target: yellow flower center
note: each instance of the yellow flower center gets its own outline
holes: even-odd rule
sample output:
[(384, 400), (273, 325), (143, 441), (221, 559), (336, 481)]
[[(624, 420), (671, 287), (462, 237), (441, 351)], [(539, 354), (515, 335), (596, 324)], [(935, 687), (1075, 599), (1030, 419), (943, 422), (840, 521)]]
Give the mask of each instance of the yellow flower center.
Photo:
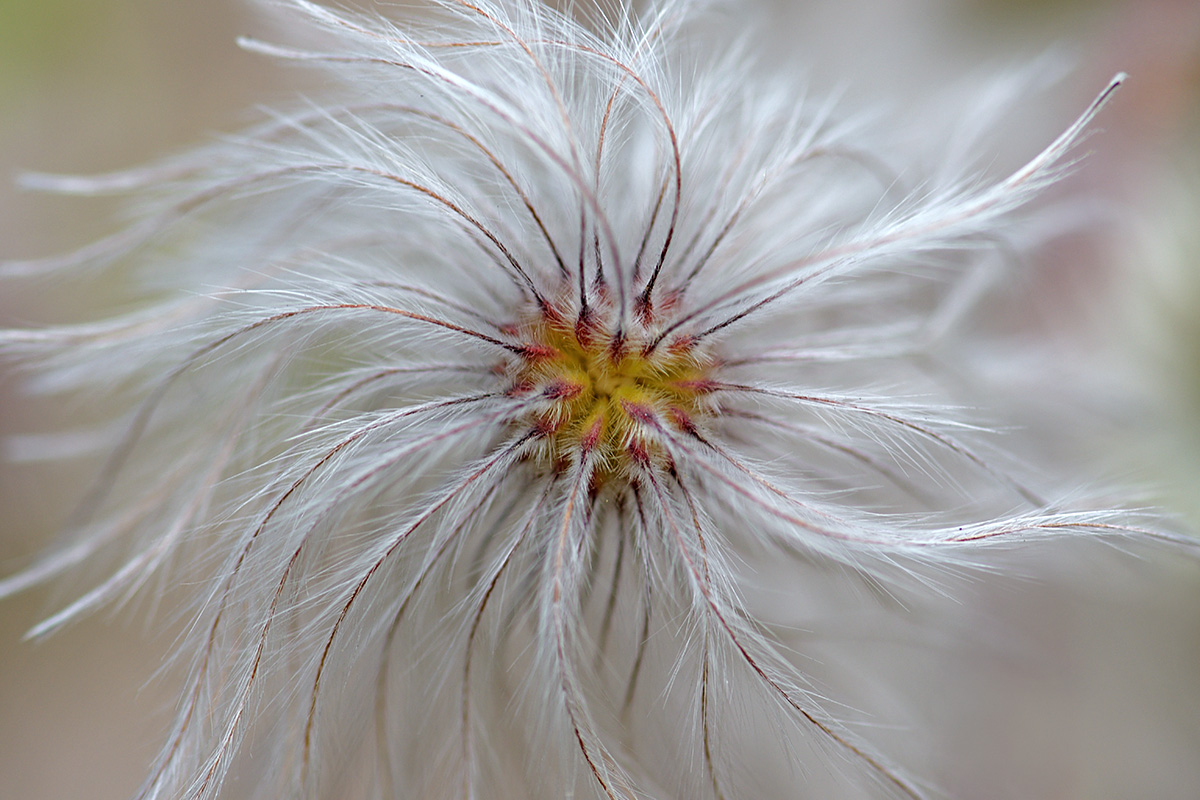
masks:
[(534, 407), (524, 418), (540, 440), (539, 458), (558, 468), (583, 460), (592, 468), (592, 484), (598, 486), (615, 477), (634, 478), (640, 468), (670, 465), (670, 440), (682, 436), (696, 436), (713, 409), (706, 399), (714, 387), (708, 377), (710, 358), (692, 343), (681, 341), (650, 348), (648, 332), (638, 329), (623, 338), (601, 325), (583, 326), (541, 316), (519, 328), (524, 350), (512, 372), (514, 380), (512, 394), (535, 399)]

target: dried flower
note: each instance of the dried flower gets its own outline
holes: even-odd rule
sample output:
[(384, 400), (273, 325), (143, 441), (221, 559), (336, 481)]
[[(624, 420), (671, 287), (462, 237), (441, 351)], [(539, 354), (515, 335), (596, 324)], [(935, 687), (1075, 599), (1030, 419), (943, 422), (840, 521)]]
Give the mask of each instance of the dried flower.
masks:
[(933, 352), (964, 366), (984, 357), (962, 320), (986, 294), (979, 279), (1014, 211), (1048, 183), (1120, 78), (1056, 141), (1013, 175), (988, 183), (955, 162), (915, 175), (921, 159), (867, 123), (758, 73), (742, 48), (717, 56), (689, 32), (694, 9), (667, 2), (643, 20), (621, 14), (599, 34), (528, 1), (444, 0), (434, 21), (405, 27), (288, 0), (329, 42), (317, 52), (244, 41), (251, 50), (314, 64), (341, 81), (338, 103), (280, 116), (246, 135), (153, 168), (99, 178), (31, 177), (42, 188), (80, 194), (143, 190), (155, 199), (129, 229), (63, 259), (4, 265), (6, 276), (124, 274), (140, 292), (138, 309), (100, 322), (0, 332), (0, 352), (31, 367), (36, 390), (112, 402), (112, 425), (78, 442), (112, 452), (102, 477), (80, 507), (73, 543), (0, 585), (0, 595), (96, 561), (117, 563), (107, 578), (34, 630), (37, 636), (167, 578), (188, 599), (190, 675), (173, 730), (143, 792), (146, 798), (213, 798), (247, 785), (265, 797), (788, 797), (818, 756), (839, 788), (921, 799), (937, 793), (890, 759), (822, 688), (790, 642), (788, 604), (810, 599), (813, 575), (899, 592), (906, 586), (932, 590), (947, 573), (989, 567), (989, 550), (1055, 535), (1188, 542), (1132, 523), (1131, 515), (1072, 506), (1030, 479), (921, 364)]

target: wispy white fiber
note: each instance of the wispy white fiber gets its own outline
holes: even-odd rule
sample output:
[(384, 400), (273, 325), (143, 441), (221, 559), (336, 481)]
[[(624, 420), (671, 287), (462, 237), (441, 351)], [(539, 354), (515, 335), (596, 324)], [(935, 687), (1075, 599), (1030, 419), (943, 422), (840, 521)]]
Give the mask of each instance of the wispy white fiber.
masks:
[(949, 388), (991, 352), (973, 317), (1018, 267), (1009, 254), (1027, 204), (1080, 156), (1074, 147), (1123, 80), (1119, 74), (1056, 140), (1007, 177), (973, 172), (985, 153), (925, 163), (963, 147), (844, 107), (704, 32), (697, 3), (661, 1), (643, 18), (622, 7), (586, 26), (529, 0), (439, 0), (431, 18), (404, 23), (291, 0), (278, 3), (308, 30), (309, 49), (244, 38), (243, 48), (319, 70), (337, 83), (326, 100), (276, 113), (259, 127), (161, 165), (96, 178), (27, 175), (32, 188), (84, 195), (133, 193), (146, 209), (128, 228), (71, 255), (0, 264), (1, 279), (53, 282), (108, 274), (140, 301), (108, 319), (0, 332), (0, 354), (27, 373), (29, 392), (98, 399), (95, 429), (34, 433), (6, 444), (17, 460), (76, 459), (106, 453), (104, 467), (72, 519), (74, 540), (0, 585), (0, 596), (97, 564), (108, 571), (30, 633), (40, 637), (95, 611), (169, 586), (186, 597), (190, 626), (179, 652), (188, 669), (173, 727), (141, 793), (145, 800), (220, 798), (648, 798), (941, 797), (935, 776), (909, 767), (863, 713), (819, 680), (783, 630), (816, 595), (811, 582), (845, 581), (884, 601), (942, 591), (954, 575), (988, 576), (998, 551), (1058, 536), (1198, 549), (1150, 519), (1081, 502), (1077, 485), (1048, 482), (1022, 458), (1020, 434), (998, 429), (1005, 412)]

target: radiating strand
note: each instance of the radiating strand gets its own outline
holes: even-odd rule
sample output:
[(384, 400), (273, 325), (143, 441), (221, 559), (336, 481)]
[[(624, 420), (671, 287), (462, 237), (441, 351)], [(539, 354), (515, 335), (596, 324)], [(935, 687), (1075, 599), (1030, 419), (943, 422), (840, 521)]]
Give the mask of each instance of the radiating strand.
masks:
[[(776, 486), (725, 449), (710, 441), (694, 436), (700, 448), (691, 446), (683, 438), (667, 433), (670, 444), (681, 449), (691, 457), (686, 463), (711, 475), (739, 495), (767, 513), (795, 527), (833, 541), (863, 547), (902, 550), (912, 546), (920, 547), (946, 543), (945, 541), (907, 538), (891, 538), (852, 533), (856, 528), (845, 521), (804, 503), (800, 498)], [(707, 453), (714, 454), (726, 463), (749, 478), (752, 482), (788, 505), (808, 514), (814, 514), (835, 523), (837, 527), (818, 524), (812, 520), (787, 511), (764, 499), (761, 492), (752, 490), (713, 465), (703, 456)]]
[(622, 578), (626, 546), (629, 537), (626, 531), (625, 520), (625, 508), (624, 495), (620, 495), (618, 500), (617, 515), (617, 532), (618, 538), (617, 551), (614, 561), (612, 582), (609, 591), (602, 618), (601, 625), (597, 640), (597, 658), (599, 659), (605, 651), (617, 604), (618, 592)]
[(294, 170), (290, 168), (244, 175), (209, 187), (187, 196), (155, 214), (88, 245), (65, 255), (25, 262), (21, 261), (0, 262), (0, 277), (9, 277), (42, 274), (91, 262), (98, 263), (114, 259), (142, 244), (174, 223), (216, 199), (251, 186), (256, 183), (283, 175)]
[[(458, 88), (525, 134), (574, 181), (595, 214), (609, 244), (621, 296), (622, 319), (627, 309), (624, 292), (624, 275), (613, 231), (594, 193), (588, 190), (581, 174), (573, 168), (538, 135), (484, 96), (483, 92), (458, 75), (410, 63), (378, 57), (360, 57), (299, 51), (267, 44), (252, 39), (241, 38), (242, 46), (270, 55), (301, 60), (325, 60), (348, 63), (376, 63), (415, 71)], [(533, 58), (539, 69), (545, 70), (530, 49), (530, 45), (557, 46), (583, 53), (609, 63), (639, 85), (656, 108), (664, 123), (673, 152), (675, 190), (671, 220), (655, 269), (641, 295), (649, 302), (655, 283), (667, 256), (674, 236), (682, 197), (682, 164), (676, 130), (661, 99), (632, 68), (613, 56), (578, 42), (555, 40), (525, 40), (489, 15), (481, 11), (483, 16), (511, 34), (515, 42)], [(409, 41), (381, 34), (350, 22), (304, 0), (294, 0), (315, 16), (368, 37), (405, 45), (414, 44)], [(501, 42), (470, 42), (470, 46), (480, 47), (500, 46)], [(578, 162), (573, 136), (571, 142), (573, 157)], [(477, 9), (472, 4), (460, 2), (463, 7)], [(561, 102), (551, 82), (557, 100)], [(566, 123), (570, 131), (569, 116)]]
[[(528, 193), (521, 187), (512, 173), (494, 152), (478, 137), (459, 124), (443, 116), (418, 107), (394, 103), (381, 102), (347, 106), (331, 110), (322, 109), (310, 115), (284, 121), (279, 127), (283, 128), (327, 118), (332, 114), (355, 114), (365, 111), (390, 111), (418, 117), (443, 127), (462, 137), (482, 153), (501, 175), (518, 197), (539, 231), (551, 252), (563, 277), (569, 277), (569, 272), (554, 240)], [(257, 141), (269, 135), (259, 133)]]
[[(710, 716), (710, 693), (711, 641), (712, 635), (710, 615), (704, 614), (704, 632), (701, 661), (702, 665), (700, 687), (700, 714), (703, 751), (706, 768), (713, 790), (715, 800), (725, 800), (713, 755), (713, 745), (709, 720)], [(693, 496), (677, 471), (672, 468), (670, 473), (681, 493), (689, 510), (699, 549), (704, 584), (711, 593), (712, 579), (708, 556), (708, 549), (703, 532), (698, 509)]]
[[(608, 128), (615, 103), (629, 75), (624, 73), (610, 94), (604, 110), (599, 130), (593, 168), (598, 181), (601, 172), (603, 152)], [(639, 280), (642, 259), (663, 202), (670, 177), (665, 177), (659, 189), (650, 219), (646, 227), (638, 250), (633, 261), (632, 279), (635, 284)], [(640, 55), (644, 47), (661, 34), (665, 20), (659, 20), (652, 30), (646, 32), (634, 50), (634, 61)]]
[(966, 446), (948, 435), (920, 422), (880, 408), (876, 408), (848, 399), (803, 393), (797, 393), (765, 387), (713, 381), (713, 388), (719, 391), (739, 392), (796, 401), (806, 405), (822, 407), (879, 420), (885, 423), (916, 434), (937, 444), (973, 464), (981, 470), (1005, 485), (1031, 506), (1044, 509), (1049, 505), (1047, 501), (1013, 477), (998, 470)]
[[(558, 687), (578, 747), (591, 772), (609, 800), (617, 800), (616, 791), (605, 776), (607, 769), (602, 772), (586, 741), (585, 734), (586, 725), (580, 721), (579, 692), (572, 677), (566, 647), (566, 618), (563, 575), (570, 532), (574, 522), (575, 508), (581, 488), (588, 473), (587, 454), (575, 468), (575, 476), (565, 503), (551, 564), (551, 600), (550, 613), (555, 642), (555, 659), (559, 677)], [(603, 759), (607, 768), (611, 758), (601, 743), (599, 756)]]
[(967, 524), (948, 529), (934, 529), (923, 535), (908, 534), (902, 537), (867, 536), (849, 533), (850, 527), (838, 530), (815, 525), (812, 521), (792, 514), (764, 500), (760, 493), (749, 489), (719, 470), (702, 457), (704, 452), (714, 453), (760, 486), (789, 504), (811, 513), (819, 513), (803, 504), (800, 500), (774, 485), (715, 443), (702, 440), (704, 451), (690, 446), (680, 437), (668, 435), (668, 442), (693, 456), (687, 463), (700, 468), (767, 513), (792, 525), (832, 540), (887, 552), (914, 555), (924, 550), (953, 550), (970, 543), (1007, 539), (1017, 541), (1026, 536), (1043, 534), (1096, 535), (1118, 539), (1137, 538), (1179, 548), (1193, 554), (1200, 553), (1200, 541), (1192, 537), (1131, 525), (1108, 522), (1112, 512), (1052, 512), (1018, 515), (1000, 520)]
[(570, 164), (541, 136), (497, 103), (489, 99), (484, 91), (460, 76), (440, 68), (424, 67), (414, 63), (379, 57), (310, 52), (270, 44), (242, 36), (238, 42), (243, 48), (270, 56), (301, 61), (321, 61), (333, 63), (372, 64), (410, 70), (436, 81), (442, 82), (462, 91), (482, 106), (521, 133), (575, 184), (605, 231), (615, 255), (616, 241), (602, 207), (579, 171)]
[(848, 442), (839, 440), (818, 429), (759, 414), (724, 407), (721, 411), (721, 416), (743, 419), (784, 431), (795, 433), (816, 444), (829, 450), (841, 453), (854, 459), (885, 478), (898, 488), (923, 503), (931, 504), (931, 496), (897, 471), (865, 451)]
[[(586, 325), (589, 319), (591, 312), (588, 300), (586, 269), (587, 236), (588, 226), (587, 207), (581, 204), (580, 208), (578, 262), (577, 279), (578, 286), (579, 318), (581, 326)], [(597, 270), (597, 281), (603, 276), (602, 270), (598, 265)]]
[[(551, 92), (566, 129), (574, 161), (580, 162), (569, 116), (556, 86), (548, 72), (533, 52), (530, 45), (557, 46), (588, 54), (612, 65), (637, 84), (655, 106), (663, 121), (673, 151), (674, 196), (672, 211), (667, 233), (655, 268), (638, 300), (644, 305), (649, 307), (655, 283), (669, 252), (676, 228), (682, 200), (682, 160), (680, 154), (677, 133), (661, 99), (632, 67), (611, 55), (584, 44), (557, 40), (524, 40), (514, 31), (491, 15), (465, 0), (454, 0), (457, 4), (476, 12), (507, 33), (512, 39), (529, 57), (541, 73)], [(617, 277), (622, 322), (627, 310), (625, 278), (616, 246), (606, 222), (602, 220), (602, 225), (610, 238), (614, 267)], [(359, 30), (366, 35), (378, 35), (366, 29)]]
[(425, 509), (412, 524), (391, 538), (383, 552), (368, 567), (352, 589), (348, 592), (323, 647), (313, 681), (305, 729), (302, 764), (308, 763), (321, 683), (334, 643), (343, 623), (368, 582), (379, 569), (412, 534), (426, 523), (441, 509), (501, 464), (510, 462), (512, 458), (536, 433), (530, 432), (508, 444), (488, 459), (454, 487), (444, 492)]
[(770, 172), (764, 176), (747, 191), (738, 205), (729, 215), (708, 247), (681, 284), (679, 288), (681, 292), (685, 291), (708, 264), (716, 252), (748, 208), (766, 189), (788, 170), (803, 162), (819, 158), (830, 157), (869, 162), (873, 160), (869, 154), (855, 150), (823, 146), (801, 151), (778, 165)]
[(223, 335), (201, 346), (176, 366), (163, 380), (158, 383), (139, 407), (125, 435), (106, 461), (98, 479), (74, 512), (70, 527), (80, 527), (98, 507), (111, 490), (123, 466), (148, 426), (153, 415), (174, 383), (198, 362), (234, 340), (263, 328), (288, 320), (312, 314), (335, 311), (370, 311), (391, 314), (437, 326), (480, 339), (511, 352), (520, 352), (518, 347), (473, 330), (425, 315), (385, 306), (346, 303), (317, 305), (280, 312), (260, 319)]
[(909, 782), (877, 755), (850, 739), (795, 698), (792, 691), (772, 677), (742, 640), (737, 630), (721, 609), (695, 560), (671, 509), (664, 489), (652, 470), (647, 470), (647, 478), (653, 489), (659, 505), (659, 510), (666, 523), (679, 556), (687, 568), (708, 611), (716, 621), (747, 666), (785, 705), (793, 709), (807, 722), (826, 737), (867, 766), (876, 774), (912, 800), (928, 800), (928, 795)]
[[(1038, 181), (1068, 150), (1126, 77), (1123, 73), (1117, 75), (1077, 120), (1046, 149), (1003, 181), (971, 197), (963, 198), (933, 219), (917, 214), (874, 237), (837, 246), (759, 274), (717, 295), (674, 323), (655, 340), (651, 349), (670, 333), (692, 320), (723, 304), (747, 298), (759, 288), (781, 280), (786, 281), (781, 288), (703, 331), (695, 338), (704, 338), (735, 323), (764, 308), (813, 280), (830, 272), (835, 265), (847, 265), (856, 257), (903, 242), (933, 237), (957, 226), (996, 213), (1013, 204), (1019, 193), (1031, 185), (1036, 188)], [(821, 262), (831, 262), (812, 273), (786, 280), (789, 274)]]
[(464, 750), (464, 795), (467, 800), (475, 800), (474, 779), (472, 738), (470, 734), (470, 708), (469, 691), (474, 641), (490, 599), (513, 557), (535, 525), (551, 493), (557, 486), (558, 477), (554, 476), (549, 480), (539, 499), (529, 511), (526, 521), (494, 568), (474, 613), (465, 646), (461, 698), (462, 745)]
[(346, 386), (325, 402), (321, 407), (311, 414), (304, 427), (308, 430), (313, 425), (322, 420), (333, 410), (350, 397), (374, 384), (396, 375), (413, 374), (424, 376), (440, 372), (463, 373), (479, 375), (486, 374), (493, 368), (489, 366), (464, 363), (430, 363), (412, 367), (392, 367), (376, 370)]
[[(570, 48), (596, 57), (611, 64), (640, 86), (655, 107), (663, 122), (672, 148), (674, 187), (672, 211), (668, 228), (654, 271), (640, 295), (640, 301), (645, 304), (650, 303), (655, 283), (669, 252), (675, 233), (682, 200), (682, 159), (680, 154), (678, 138), (674, 125), (661, 99), (632, 68), (612, 56), (585, 45), (567, 42), (549, 41), (548, 44)], [(623, 273), (617, 261), (617, 272), (624, 282)], [(625, 310), (622, 304), (622, 318)]]
[[(649, 639), (649, 633), (652, 611), (650, 591), (653, 584), (651, 570), (647, 557), (643, 551), (643, 602), (643, 614), (641, 630), (635, 655), (622, 704), (620, 717), (626, 728), (630, 728), (629, 717)], [(639, 486), (635, 484), (631, 489), (637, 511), (637, 524), (636, 541), (642, 543), (640, 549), (644, 550), (647, 539), (647, 527), (644, 504)]]
[[(829, 276), (852, 262), (851, 258), (847, 257), (824, 265), (819, 268), (797, 278), (783, 288), (771, 295), (754, 303), (748, 308), (739, 309), (736, 313), (694, 334), (689, 334), (684, 337), (693, 342), (698, 342), (740, 321), (754, 312), (790, 292), (810, 283), (814, 283)], [(652, 353), (670, 336), (693, 321), (701, 318), (708, 313), (737, 303), (741, 296), (733, 292), (726, 292), (718, 297), (702, 304), (676, 319), (659, 333), (646, 349), (647, 355)], [(810, 260), (804, 260), (805, 264), (822, 262), (829, 250), (813, 256)]]
[[(521, 133), (574, 183), (605, 233), (618, 273), (620, 262), (615, 234), (597, 197), (588, 185), (577, 164), (573, 165), (553, 148), (545, 139), (498, 103), (490, 99), (487, 92), (461, 76), (440, 67), (424, 66), (415, 63), (380, 57), (311, 52), (273, 45), (243, 36), (239, 42), (244, 48), (275, 57), (304, 61), (324, 61), (335, 63), (375, 64), (409, 70), (463, 92), (473, 100)], [(311, 11), (315, 16), (368, 37), (404, 44), (405, 42), (362, 27), (302, 0), (293, 0)], [(480, 46), (501, 45), (501, 41), (490, 43), (474, 43)], [(525, 44), (546, 44), (543, 42), (526, 42)]]
[[(148, 795), (177, 756), (198, 705), (209, 661), (215, 649), (216, 638), (227, 603), (232, 594), (232, 585), (254, 541), (283, 503), (302, 482), (335, 455), (328, 450), (316, 468), (305, 474), (280, 497), (244, 544), (235, 563), (227, 575), (220, 593), (220, 599), (196, 670), (191, 693), (172, 741), (165, 750), (158, 767), (147, 783), (141, 797)], [(275, 610), (290, 575), (308, 540), (306, 534), (287, 562), (275, 592), (254, 654), (252, 671), (244, 687), (222, 742), (213, 755), (210, 767), (194, 797), (200, 797), (220, 766), (224, 754), (232, 740), (248, 699), (266, 644), (267, 637), (275, 617)], [(494, 415), (458, 426), (393, 453), (389, 463), (478, 426), (494, 421)], [(457, 398), (399, 411), (390, 416), (406, 416), (436, 410), (448, 403), (453, 405), (471, 398)], [(358, 483), (340, 492), (326, 508), (332, 508), (339, 504), (348, 492), (356, 490)], [(342, 450), (348, 444), (335, 445), (336, 452)], [(309, 530), (319, 524), (319, 519)]]
[(548, 302), (524, 267), (498, 236), (478, 219), (446, 196), (424, 184), (384, 170), (358, 164), (331, 162), (333, 163), (314, 164), (293, 168), (292, 172), (320, 172), (339, 171), (376, 177), (413, 190), (446, 208), (476, 230), (495, 246), (503, 256), (510, 267), (542, 307), (548, 307)]
[[(783, 364), (834, 363), (853, 361), (868, 361), (901, 358), (918, 355), (920, 345), (913, 336), (921, 331), (914, 325), (896, 325), (847, 330), (845, 336), (838, 337), (846, 340), (846, 344), (833, 343), (802, 348), (789, 347), (768, 349), (752, 354), (720, 361), (722, 367), (728, 368), (777, 363)], [(864, 340), (868, 335), (873, 338)]]
[(456, 301), (442, 293), (418, 286), (386, 280), (354, 281), (348, 285), (354, 288), (387, 289), (414, 295), (428, 299), (444, 307), (460, 313), (479, 322), (483, 323), (494, 330), (501, 331), (504, 327), (503, 323), (490, 318), (469, 303)]
[[(505, 33), (526, 55), (537, 70), (551, 95), (563, 126), (571, 156), (577, 170), (582, 166), (582, 158), (579, 151), (579, 143), (570, 117), (558, 86), (549, 71), (526, 41), (513, 29), (485, 10), (465, 0), (452, 0), (458, 5), (478, 15)], [(361, 33), (372, 35), (370, 30), (362, 28)], [(565, 276), (565, 267), (560, 260), (560, 267), (563, 267)]]
[[(228, 427), (217, 440), (224, 442), (210, 464), (203, 472), (204, 478), (200, 482), (201, 489), (189, 498), (185, 506), (166, 529), (157, 534), (151, 545), (141, 550), (100, 585), (81, 596), (67, 607), (39, 623), (26, 634), (26, 638), (38, 638), (52, 632), (60, 626), (108, 600), (118, 591), (124, 590), (128, 596), (155, 570), (170, 553), (191, 522), (200, 517), (219, 487), (222, 475), (236, 453), (241, 436), (252, 419), (246, 412), (258, 398), (273, 369), (271, 364), (243, 394), (243, 402), (233, 404), (225, 422)], [(155, 501), (161, 499), (156, 491), (152, 496)]]
[[(432, 556), (426, 558), (416, 578), (405, 591), (389, 625), (380, 649), (380, 662), (376, 674), (376, 697), (375, 706), (376, 742), (378, 758), (377, 772), (381, 780), (383, 797), (397, 797), (393, 784), (391, 756), (387, 731), (388, 691), (387, 682), (391, 652), (397, 632), (410, 604), (428, 576), (450, 546), (498, 492), (508, 475), (501, 475), (452, 529), (449, 535), (443, 537)], [(307, 759), (312, 755), (307, 749), (303, 755), (301, 774), (307, 774), (309, 767)]]

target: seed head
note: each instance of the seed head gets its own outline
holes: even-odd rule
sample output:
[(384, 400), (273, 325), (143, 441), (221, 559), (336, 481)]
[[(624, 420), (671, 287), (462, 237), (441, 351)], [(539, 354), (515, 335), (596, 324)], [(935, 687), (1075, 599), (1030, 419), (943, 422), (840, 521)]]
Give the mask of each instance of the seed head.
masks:
[(927, 592), (949, 574), (994, 568), (989, 552), (1061, 535), (1194, 545), (1118, 512), (1067, 503), (963, 410), (956, 382), (985, 406), (988, 391), (970, 378), (987, 355), (968, 313), (988, 300), (987, 281), (1019, 210), (1057, 175), (1073, 144), (1122, 79), (1118, 77), (1064, 134), (1009, 177), (982, 178), (960, 163), (923, 171), (921, 154), (830, 103), (798, 96), (791, 73), (769, 79), (742, 51), (716, 58), (691, 3), (664, 2), (640, 20), (625, 9), (593, 30), (526, 0), (443, 0), (436, 23), (403, 25), (292, 0), (281, 4), (324, 37), (325, 49), (303, 51), (246, 39), (247, 49), (319, 67), (339, 81), (333, 101), (286, 114), (237, 138), (146, 170), (89, 179), (34, 176), (29, 182), (63, 192), (145, 191), (156, 199), (130, 228), (66, 258), (0, 265), (5, 279), (86, 280), (99, 273), (131, 281), (128, 313), (97, 322), (0, 332), (0, 352), (28, 366), (36, 392), (107, 399), (114, 418), (98, 435), (109, 460), (74, 519), (72, 542), (0, 586), (0, 596), (91, 563), (113, 565), (107, 577), (33, 631), (36, 636), (157, 584), (181, 596), (191, 623), (180, 650), (190, 668), (174, 727), (144, 787), (143, 798), (292, 797), (547, 798), (796, 797), (801, 771), (828, 765), (800, 794), (936, 798), (927, 781), (896, 764), (812, 672), (792, 612), (822, 598), (820, 581)]

